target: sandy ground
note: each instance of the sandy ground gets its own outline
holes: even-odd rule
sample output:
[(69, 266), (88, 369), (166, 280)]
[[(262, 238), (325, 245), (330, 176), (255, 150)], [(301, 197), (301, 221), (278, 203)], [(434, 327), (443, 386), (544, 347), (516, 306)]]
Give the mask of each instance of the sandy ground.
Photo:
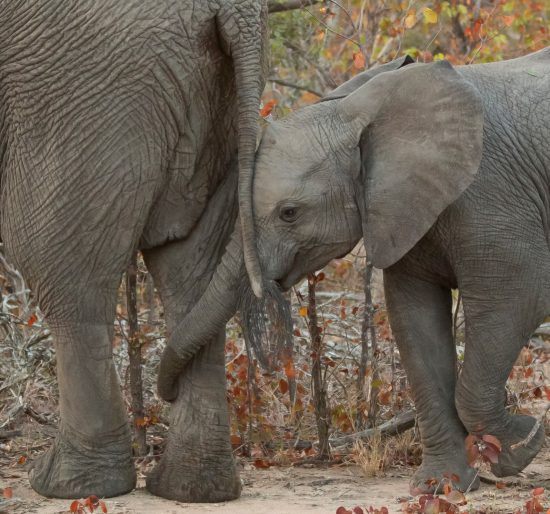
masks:
[[(399, 497), (408, 498), (408, 480), (413, 470), (392, 470), (383, 477), (364, 478), (358, 468), (352, 466), (321, 468), (290, 467), (286, 468), (276, 467), (258, 471), (245, 462), (241, 477), (244, 485), (241, 498), (237, 501), (215, 504), (185, 504), (166, 500), (150, 495), (141, 484), (139, 488), (130, 494), (105, 501), (110, 514), (150, 513), (155, 514), (204, 513), (235, 514), (240, 513), (267, 514), (334, 513), (339, 506), (350, 508), (358, 505), (364, 508), (372, 505), (376, 507), (386, 506), (392, 514), (400, 512)], [(507, 480), (512, 484), (504, 489), (497, 489), (494, 484), (483, 483), (481, 489), (468, 495), (468, 507), (492, 507), (492, 512), (504, 513), (513, 512), (524, 505), (534, 487), (542, 486), (550, 490), (550, 449), (547, 440), (547, 445), (532, 464), (520, 476)], [(67, 500), (55, 500), (43, 498), (30, 489), (25, 472), (21, 468), (5, 468), (0, 470), (0, 487), (13, 487), (13, 500), (0, 500), (0, 513), (27, 513), (50, 514), (67, 513), (71, 502)], [(544, 504), (547, 510), (550, 506), (550, 496), (546, 495)]]

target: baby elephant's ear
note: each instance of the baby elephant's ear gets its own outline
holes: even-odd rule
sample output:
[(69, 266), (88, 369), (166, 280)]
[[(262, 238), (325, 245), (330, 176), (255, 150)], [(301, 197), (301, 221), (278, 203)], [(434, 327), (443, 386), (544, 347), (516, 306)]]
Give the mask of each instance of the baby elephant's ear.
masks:
[(416, 244), (435, 222), (443, 210), (454, 201), (472, 182), (478, 170), (482, 152), (483, 126), (483, 108), (479, 92), (444, 60), (433, 64), (413, 64), (399, 70), (380, 74), (339, 103), (338, 110), (343, 120), (348, 123), (360, 143), (364, 192), (364, 204), (362, 208), (364, 238), (368, 256), (376, 267), (385, 268), (395, 263)]
[(320, 100), (319, 102), (323, 102), (336, 99), (345, 98), (374, 77), (382, 73), (399, 69), (415, 62), (409, 55), (405, 55), (388, 63), (375, 67), (369, 69), (355, 76), (338, 87)]

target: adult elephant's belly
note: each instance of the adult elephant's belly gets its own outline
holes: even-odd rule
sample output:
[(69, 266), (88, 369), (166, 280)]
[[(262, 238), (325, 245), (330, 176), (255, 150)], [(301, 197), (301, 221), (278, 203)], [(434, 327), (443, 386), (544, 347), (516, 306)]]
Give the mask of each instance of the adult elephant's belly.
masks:
[(182, 137), (174, 154), (174, 159), (170, 166), (165, 183), (152, 207), (140, 241), (140, 249), (148, 249), (161, 246), (171, 241), (186, 239), (199, 223), (215, 193), (221, 188), (227, 189), (222, 200), (216, 194), (216, 201), (224, 201), (223, 209), (229, 216), (236, 207), (236, 181), (234, 191), (225, 186), (231, 167), (230, 163), (231, 153), (227, 140), (216, 147), (217, 151), (210, 150), (197, 155), (189, 151), (188, 138)]

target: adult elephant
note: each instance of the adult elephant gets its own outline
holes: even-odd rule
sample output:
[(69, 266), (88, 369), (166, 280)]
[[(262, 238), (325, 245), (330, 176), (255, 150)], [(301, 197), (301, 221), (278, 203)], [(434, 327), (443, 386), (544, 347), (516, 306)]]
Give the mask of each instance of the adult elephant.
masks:
[[(517, 473), (529, 463), (544, 443), (544, 426), (528, 415), (511, 415), (505, 408), (505, 382), (523, 344), (550, 310), (550, 147), (550, 47), (525, 57), (498, 63), (453, 67), (447, 62), (416, 64), (406, 57), (360, 75), (331, 93), (325, 100), (269, 125), (259, 148), (254, 186), (254, 202), (260, 259), (265, 277), (279, 281), (283, 288), (289, 288), (308, 273), (351, 250), (362, 236), (371, 262), (383, 270), (390, 320), (412, 388), (424, 450), (423, 462), (410, 486), (416, 492), (434, 489), (426, 480), (452, 473), (458, 475), (460, 489), (477, 488), (479, 481), (474, 470), (468, 466), (464, 442), (466, 434), (492, 434), (502, 442), (502, 451), (492, 471), (499, 476)], [(465, 305), (466, 345), (463, 369), (457, 381), (451, 317), (451, 289), (459, 287)], [(192, 329), (186, 337), (173, 340), (165, 356), (185, 358), (205, 340), (192, 310), (179, 330)], [(160, 384), (163, 396), (171, 395), (171, 369), (165, 358)], [(225, 312), (234, 299), (226, 293)], [(235, 280), (245, 272), (242, 266)], [(210, 288), (203, 297), (208, 301)]]
[[(141, 249), (163, 300), (169, 330), (173, 328), (206, 287), (232, 231), (237, 211), (237, 181), (245, 248), (251, 247), (251, 182), (256, 145), (259, 97), (264, 85), (267, 7), (262, 0), (138, 0), (22, 1), (0, 0), (0, 110), (1, 236), (7, 256), (21, 272), (36, 295), (56, 344), (61, 418), (58, 435), (51, 449), (36, 462), (29, 478), (35, 491), (50, 497), (77, 498), (93, 495), (109, 497), (131, 491), (136, 481), (128, 422), (110, 352), (118, 284), (135, 248)], [(219, 501), (237, 497), (241, 488), (230, 449), (224, 381), (223, 330), (218, 329), (182, 379), (187, 385), (177, 411), (162, 462), (147, 484), (153, 493), (188, 501)], [(234, 249), (241, 255), (241, 237), (236, 235)], [(231, 163), (238, 151), (239, 170)]]

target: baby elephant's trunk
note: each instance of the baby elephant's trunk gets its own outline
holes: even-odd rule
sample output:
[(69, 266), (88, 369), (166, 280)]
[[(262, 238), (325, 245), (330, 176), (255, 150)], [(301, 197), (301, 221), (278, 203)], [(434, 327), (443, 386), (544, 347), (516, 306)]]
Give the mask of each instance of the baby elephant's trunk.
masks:
[(288, 302), (275, 282), (269, 281), (264, 284), (264, 295), (259, 299), (254, 295), (247, 278), (243, 255), (242, 241), (239, 221), (237, 220), (235, 230), (212, 279), (204, 294), (193, 308), (171, 334), (161, 360), (158, 382), (158, 390), (161, 397), (168, 401), (173, 401), (177, 395), (177, 379), (185, 367), (203, 346), (210, 342), (223, 328), (236, 311), (240, 308), (245, 336), (259, 361), (264, 368), (271, 369), (277, 360), (287, 358), (292, 349), (292, 320)]

